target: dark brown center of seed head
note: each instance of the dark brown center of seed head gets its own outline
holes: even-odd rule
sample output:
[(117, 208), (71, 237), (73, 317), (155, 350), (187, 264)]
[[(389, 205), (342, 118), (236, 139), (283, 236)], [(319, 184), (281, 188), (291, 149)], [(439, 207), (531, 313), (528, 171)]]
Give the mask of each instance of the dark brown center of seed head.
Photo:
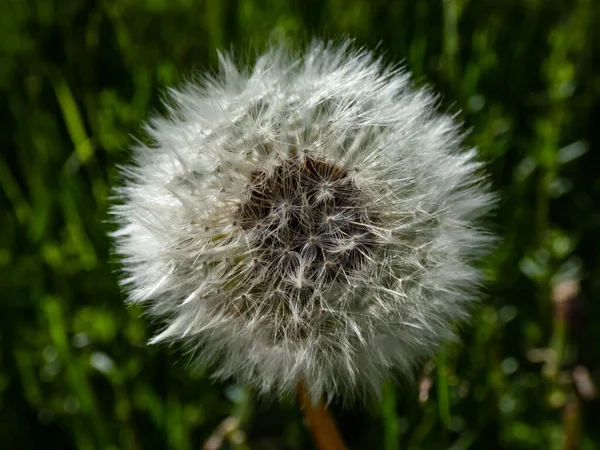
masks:
[[(300, 264), (302, 264), (302, 277), (311, 282), (332, 281), (342, 274), (348, 275), (362, 265), (377, 243), (371, 227), (375, 218), (369, 200), (353, 181), (351, 172), (342, 167), (313, 157), (291, 155), (268, 170), (256, 170), (251, 173), (244, 201), (238, 210), (235, 220), (241, 228), (249, 233), (253, 255), (272, 268), (282, 278), (297, 276)], [(269, 280), (279, 286), (281, 280)], [(290, 290), (283, 286), (279, 289)]]

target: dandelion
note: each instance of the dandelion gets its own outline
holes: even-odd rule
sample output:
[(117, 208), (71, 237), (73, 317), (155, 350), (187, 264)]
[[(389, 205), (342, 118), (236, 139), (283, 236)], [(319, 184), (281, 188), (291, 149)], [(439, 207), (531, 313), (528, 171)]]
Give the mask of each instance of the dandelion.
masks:
[(260, 56), (252, 69), (238, 69), (229, 55), (221, 56), (219, 73), (170, 92), (167, 118), (153, 118), (146, 128), (152, 143), (134, 148), (134, 164), (123, 169), (125, 183), (116, 191), (121, 202), (112, 209), (119, 226), (115, 234), (117, 252), (123, 257), (124, 284), (131, 302), (147, 305), (150, 313), (165, 319), (165, 327), (151, 342), (182, 342), (194, 349), (193, 356), (212, 363), (217, 377), (234, 378), (264, 394), (289, 395), (301, 384), (312, 400), (340, 396), (347, 400), (377, 392), (382, 381), (395, 372), (410, 372), (417, 363), (433, 354), (440, 342), (453, 338), (453, 324), (466, 318), (481, 278), (473, 263), (489, 246), (490, 238), (476, 223), (493, 203), (474, 150), (463, 149), (461, 132), (453, 118), (437, 112), (437, 100), (429, 91), (412, 87), (408, 73), (385, 65), (369, 51), (352, 49), (349, 43), (339, 45), (314, 43), (300, 56), (277, 46)]

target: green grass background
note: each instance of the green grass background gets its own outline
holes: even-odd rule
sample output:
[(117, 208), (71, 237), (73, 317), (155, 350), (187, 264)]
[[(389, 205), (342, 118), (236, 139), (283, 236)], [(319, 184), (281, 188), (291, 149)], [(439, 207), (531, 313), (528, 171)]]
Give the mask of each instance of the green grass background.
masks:
[[(416, 383), (386, 384), (382, 401), (349, 411), (332, 408), (351, 449), (600, 449), (600, 403), (588, 386), (600, 387), (600, 42), (600, 3), (589, 0), (203, 0), (2, 0), (0, 10), (0, 449), (200, 449), (227, 416), (239, 417), (246, 439), (233, 432), (221, 448), (250, 449), (311, 449), (312, 442), (293, 403), (254, 402), (241, 386), (210, 381), (209, 371), (191, 371), (181, 349), (145, 345), (157, 325), (149, 322), (138, 308), (124, 307), (106, 234), (110, 191), (116, 180), (116, 165), (127, 160), (127, 148), (149, 114), (157, 110), (166, 87), (217, 65), (217, 49), (234, 49), (249, 58), (281, 32), (299, 44), (317, 35), (326, 38), (355, 37), (357, 44), (379, 49), (389, 61), (402, 61), (413, 73), (416, 84), (432, 86), (443, 94), (443, 107), (452, 113), (461, 112), (470, 143), (479, 147), (502, 201), (490, 225), (503, 239), (485, 265), (490, 280), (470, 326), (461, 331), (463, 344), (448, 346), (424, 368)], [(568, 303), (567, 314), (560, 315), (552, 296), (556, 284), (565, 279), (580, 279), (582, 295)]]

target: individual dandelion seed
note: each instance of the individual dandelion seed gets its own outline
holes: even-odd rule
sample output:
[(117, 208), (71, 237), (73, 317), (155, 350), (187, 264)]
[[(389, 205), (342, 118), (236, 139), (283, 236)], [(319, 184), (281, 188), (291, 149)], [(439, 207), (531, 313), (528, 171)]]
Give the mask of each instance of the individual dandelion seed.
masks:
[(134, 164), (123, 169), (124, 185), (116, 189), (120, 203), (111, 208), (117, 222), (116, 251), (123, 259), (124, 284), (131, 302), (149, 305), (149, 312), (166, 320), (165, 328), (151, 342), (180, 341), (195, 348), (194, 356), (213, 363), (216, 377), (233, 377), (265, 394), (290, 395), (300, 383), (314, 401), (339, 395), (347, 401), (378, 391), (381, 382), (394, 371), (408, 372), (420, 361), (432, 355), (441, 341), (453, 338), (452, 323), (463, 321), (476, 294), (481, 275), (472, 264), (490, 246), (490, 235), (478, 227), (477, 220), (490, 209), (494, 199), (482, 177), (475, 150), (463, 149), (460, 129), (452, 117), (436, 112), (437, 100), (430, 92), (412, 87), (407, 72), (386, 66), (368, 50), (354, 50), (349, 42), (337, 45), (315, 42), (300, 56), (278, 46), (261, 55), (252, 69), (237, 69), (229, 55), (220, 56), (220, 73), (169, 92), (169, 118), (153, 118), (146, 129), (153, 143), (134, 148)]

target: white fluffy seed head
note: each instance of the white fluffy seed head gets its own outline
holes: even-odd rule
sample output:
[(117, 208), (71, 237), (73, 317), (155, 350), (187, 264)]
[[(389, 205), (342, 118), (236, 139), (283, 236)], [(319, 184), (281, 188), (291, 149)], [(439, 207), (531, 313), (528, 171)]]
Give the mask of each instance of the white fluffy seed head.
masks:
[(352, 49), (350, 45), (313, 44), (299, 57), (277, 46), (259, 58), (252, 70), (239, 70), (228, 56), (221, 56), (219, 74), (170, 92), (169, 118), (154, 118), (146, 128), (154, 144), (134, 148), (135, 164), (122, 170), (126, 180), (117, 192), (121, 202), (111, 209), (120, 227), (114, 234), (117, 252), (123, 257), (124, 282), (131, 302), (148, 304), (150, 312), (166, 319), (166, 327), (152, 341), (182, 341), (192, 346), (202, 360), (214, 363), (217, 377), (235, 377), (264, 393), (288, 394), (302, 381), (314, 399), (340, 394), (347, 400), (378, 390), (381, 381), (397, 370), (407, 372), (419, 361), (431, 355), (440, 341), (453, 338), (452, 324), (465, 318), (480, 278), (472, 263), (490, 244), (490, 236), (477, 227), (476, 220), (490, 209), (493, 199), (481, 177), (475, 151), (462, 149), (460, 134), (452, 117), (436, 113), (436, 100), (429, 92), (412, 88), (407, 73), (386, 67), (368, 51)]

